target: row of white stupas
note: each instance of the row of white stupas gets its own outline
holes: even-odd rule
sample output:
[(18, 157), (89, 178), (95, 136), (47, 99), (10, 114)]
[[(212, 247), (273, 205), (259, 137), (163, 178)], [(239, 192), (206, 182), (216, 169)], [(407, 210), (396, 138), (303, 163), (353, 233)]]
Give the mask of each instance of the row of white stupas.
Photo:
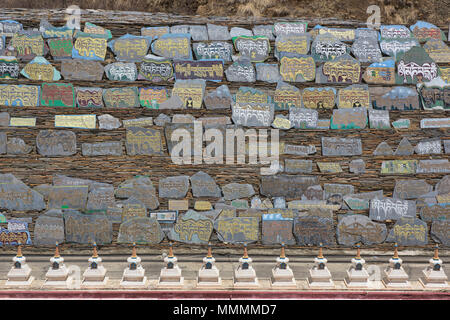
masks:
[[(136, 289), (149, 287), (145, 271), (141, 264), (141, 259), (136, 252), (136, 245), (133, 244), (132, 255), (127, 259), (128, 265), (124, 271), (120, 286), (122, 288)], [(423, 277), (418, 280), (425, 289), (450, 289), (443, 267), (443, 263), (438, 254), (438, 247), (436, 246), (433, 258), (429, 259), (429, 264), (423, 271)], [(56, 244), (55, 255), (50, 259), (51, 265), (47, 272), (43, 288), (71, 288), (72, 279)], [(394, 256), (390, 259), (388, 267), (384, 270), (385, 274), (382, 284), (391, 289), (407, 289), (412, 288), (408, 276), (402, 265), (402, 260), (398, 254), (397, 244), (395, 244)], [(184, 284), (184, 279), (173, 251), (172, 244), (170, 244), (169, 253), (164, 259), (164, 266), (161, 271), (157, 284), (157, 288), (182, 288)], [(276, 265), (272, 270), (271, 285), (272, 289), (297, 289), (297, 284), (292, 271), (288, 264), (289, 260), (285, 254), (285, 247), (282, 243), (281, 254), (276, 260)], [(93, 254), (89, 259), (89, 264), (83, 275), (81, 288), (104, 288), (109, 280), (94, 243)], [(245, 244), (243, 256), (239, 260), (239, 266), (234, 270), (233, 287), (244, 289), (261, 288)], [(7, 276), (6, 287), (30, 287), (34, 279), (19, 244), (17, 254), (13, 259), (14, 264)], [(327, 260), (323, 255), (322, 245), (319, 254), (314, 260), (314, 266), (309, 271), (308, 284), (310, 288), (329, 289), (336, 288), (331, 275), (327, 267)], [(203, 288), (218, 289), (222, 288), (222, 281), (209, 244), (208, 252), (198, 273), (197, 282), (197, 288)], [(369, 274), (365, 266), (365, 260), (360, 257), (360, 247), (358, 244), (356, 257), (352, 258), (344, 283), (349, 288), (370, 288)]]

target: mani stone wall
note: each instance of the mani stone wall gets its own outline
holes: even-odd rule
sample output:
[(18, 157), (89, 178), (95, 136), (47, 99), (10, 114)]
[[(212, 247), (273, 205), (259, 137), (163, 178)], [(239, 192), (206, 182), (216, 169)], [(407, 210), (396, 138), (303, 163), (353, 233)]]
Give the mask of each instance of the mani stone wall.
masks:
[[(63, 25), (64, 12), (7, 10), (1, 15), (0, 20), (17, 20), (25, 29), (43, 27), (42, 33), (25, 32), (12, 49), (7, 47), (14, 35), (6, 33), (17, 26), (3, 23), (2, 54), (19, 58), (0, 58), (4, 66), (0, 83), (2, 98), (0, 113), (0, 170), (1, 244), (27, 243), (38, 253), (58, 241), (75, 252), (96, 242), (113, 254), (135, 242), (154, 248), (167, 245), (169, 239), (187, 249), (212, 242), (215, 246), (240, 250), (241, 243), (252, 243), (257, 247), (274, 247), (283, 242), (297, 248), (320, 245), (345, 249), (359, 242), (374, 248), (390, 248), (393, 242), (417, 249), (439, 244), (448, 247), (448, 214), (450, 209), (448, 87), (449, 54), (448, 49), (448, 26), (417, 23), (419, 28), (400, 41), (414, 44), (405, 54), (389, 58), (389, 45), (399, 50), (388, 35), (405, 33), (403, 27), (387, 28), (384, 39), (367, 32), (366, 37), (356, 37), (363, 22), (297, 19), (309, 24), (284, 25), (273, 19), (247, 21), (228, 18), (213, 19), (159, 15), (110, 12), (82, 12), (82, 34), (66, 39), (67, 30), (54, 28)], [(179, 127), (194, 133), (193, 119), (202, 120), (204, 132), (213, 127), (224, 133), (225, 128), (262, 129), (279, 128), (280, 154), (278, 165), (245, 164), (174, 164), (170, 156), (170, 133)], [(198, 47), (215, 41), (223, 43), (216, 50), (231, 54), (218, 64), (201, 62)], [(185, 35), (175, 40), (178, 34), (189, 34), (188, 55), (172, 58), (142, 57), (148, 54), (168, 56), (167, 45), (183, 46)], [(22, 49), (23, 43), (43, 36), (47, 47), (42, 51), (45, 61)], [(92, 51), (101, 56), (96, 62), (83, 56), (83, 48), (111, 43), (102, 57), (99, 47)], [(350, 74), (327, 78), (328, 63)], [(72, 51), (57, 50), (52, 41), (63, 47), (73, 45)], [(438, 33), (439, 42), (427, 42)], [(207, 68), (211, 73), (201, 75), (200, 68)], [(419, 77), (411, 71), (422, 67)], [(330, 32), (322, 34), (319, 24)], [(389, 62), (376, 64), (380, 57)], [(88, 38), (78, 46), (76, 40)], [(169, 69), (175, 74), (165, 78)]]

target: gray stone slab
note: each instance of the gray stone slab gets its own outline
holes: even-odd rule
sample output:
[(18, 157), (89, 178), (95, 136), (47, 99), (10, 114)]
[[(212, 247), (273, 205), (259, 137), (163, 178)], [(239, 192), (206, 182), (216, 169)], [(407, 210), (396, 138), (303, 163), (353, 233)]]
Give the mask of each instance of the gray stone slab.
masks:
[(396, 180), (393, 194), (393, 198), (406, 199), (416, 199), (427, 193), (431, 192), (433, 190), (433, 186), (429, 184), (424, 180), (409, 179), (407, 180)]
[(22, 139), (18, 138), (9, 138), (7, 142), (7, 154), (16, 155), (22, 155), (29, 154), (33, 149), (33, 147), (26, 144)]
[(256, 72), (256, 80), (258, 81), (262, 81), (270, 83), (275, 83), (281, 80), (281, 76), (280, 76), (278, 64), (264, 63), (257, 63), (255, 64)]
[(207, 109), (229, 109), (231, 105), (232, 101), (232, 97), (229, 90), (227, 85), (222, 85), (212, 91), (210, 91), (205, 95), (204, 100), (205, 105)]
[(183, 215), (178, 218), (176, 223), (170, 231), (168, 235), (170, 239), (174, 241), (178, 241), (191, 244), (206, 244), (209, 242), (214, 226), (213, 221), (200, 213), (193, 210), (189, 210)]
[(395, 150), (394, 155), (399, 156), (406, 156), (413, 155), (414, 153), (414, 148), (406, 137), (405, 138), (404, 136), (397, 147), (396, 152)]
[(377, 191), (369, 192), (354, 194), (348, 194), (343, 196), (343, 200), (346, 205), (352, 210), (369, 210), (370, 204), (370, 200), (375, 199), (379, 199), (383, 198), (383, 190), (379, 190)]
[(394, 198), (385, 197), (380, 199), (372, 199), (370, 202), (370, 211), (369, 215), (372, 220), (382, 221), (389, 220), (397, 220), (403, 217), (416, 217), (416, 205), (415, 201), (398, 199)]
[(450, 175), (445, 175), (435, 186), (435, 191), (436, 191), (438, 195), (446, 194), (450, 193)]
[(121, 126), (121, 122), (120, 119), (116, 118), (111, 115), (108, 114), (104, 114), (99, 116), (98, 115), (99, 129), (112, 130), (119, 128)]
[(386, 141), (384, 141), (380, 143), (373, 152), (373, 155), (376, 156), (390, 156), (394, 155), (394, 151), (392, 149)]
[(321, 186), (322, 185), (313, 185), (308, 187), (307, 187), (305, 191), (303, 196), (306, 197), (307, 200), (323, 200), (324, 198), (324, 192)]
[(318, 120), (318, 111), (316, 110), (304, 108), (290, 107), (289, 110), (289, 119), (294, 128), (299, 129), (311, 129), (316, 128)]
[(265, 36), (269, 38), (269, 40), (275, 40), (275, 37), (273, 33), (273, 25), (255, 25), (252, 30), (254, 35), (257, 36)]
[(445, 246), (449, 247), (450, 245), (450, 238), (449, 234), (450, 226), (450, 220), (443, 220), (441, 221), (433, 221), (432, 225), (431, 226), (431, 235), (433, 239)]
[(212, 177), (203, 171), (200, 171), (190, 177), (190, 181), (192, 190), (193, 197), (220, 197), (222, 196), (220, 188)]
[(276, 217), (268, 219), (264, 217), (273, 216), (264, 214), (262, 221), (262, 244), (267, 245), (279, 244), (292, 245), (296, 243), (295, 238), (293, 234), (293, 219), (284, 219), (280, 216), (276, 215)]
[(336, 242), (335, 237), (335, 233), (332, 219), (310, 215), (306, 216), (299, 216), (294, 219), (294, 234), (298, 245), (312, 245), (317, 246), (321, 244), (326, 245), (334, 245)]
[(377, 244), (381, 243), (386, 239), (387, 233), (386, 225), (381, 223), (377, 223), (370, 220), (367, 216), (359, 214), (348, 214), (340, 217), (336, 230), (337, 240), (339, 244), (347, 246), (352, 246), (360, 242), (367, 245)]
[(126, 140), (125, 144), (127, 153), (129, 155), (163, 155), (162, 142), (162, 138), (161, 131), (156, 129), (152, 129), (139, 127), (128, 127), (126, 133)]
[(446, 159), (436, 159), (434, 160), (419, 160), (416, 171), (416, 173), (450, 173), (450, 162)]
[(230, 30), (230, 34), (231, 38), (241, 36), (253, 36), (253, 34), (252, 30), (247, 29), (239, 27), (232, 27)]
[(104, 70), (103, 65), (98, 61), (91, 61), (84, 59), (64, 59), (61, 63), (61, 74), (65, 80), (73, 80), (96, 81), (101, 81), (103, 76)]
[(284, 169), (286, 173), (312, 173), (313, 167), (313, 162), (312, 160), (292, 159), (285, 159), (285, 164)]
[(233, 47), (230, 43), (217, 41), (206, 43), (207, 42), (194, 43), (193, 46), (194, 54), (198, 60), (203, 59), (222, 59), (226, 62), (232, 61)]
[(362, 146), (361, 139), (355, 138), (350, 138), (328, 137), (322, 137), (321, 141), (322, 143), (322, 156), (347, 156), (362, 155)]
[(286, 175), (277, 175), (275, 176), (261, 176), (260, 194), (269, 197), (277, 197), (296, 198), (300, 198), (309, 186), (316, 185), (318, 184), (318, 176), (308, 176)]
[(415, 152), (422, 155), (425, 154), (441, 154), (442, 152), (442, 144), (440, 139), (433, 138), (431, 139), (424, 139), (418, 142), (418, 143), (415, 148)]
[(24, 183), (11, 174), (0, 174), (0, 208), (11, 210), (23, 211), (34, 210), (41, 210), (47, 207), (44, 201), (44, 197), (36, 191), (30, 188)]
[(171, 117), (163, 113), (161, 113), (153, 120), (155, 125), (158, 126), (164, 127), (165, 124), (171, 122)]
[(186, 33), (173, 33), (169, 34), (166, 34), (153, 41), (151, 45), (152, 53), (159, 56), (171, 59), (192, 59), (191, 44), (191, 38), (190, 34)]
[(382, 59), (382, 54), (378, 43), (378, 39), (371, 37), (360, 37), (354, 41), (352, 45), (351, 50), (354, 56), (361, 62), (380, 62)]
[(159, 180), (159, 197), (163, 198), (167, 198), (180, 199), (185, 197), (189, 189), (189, 176), (175, 176), (171, 177), (163, 178)]
[(70, 211), (64, 213), (65, 232), (66, 236), (66, 242), (71, 242), (85, 244), (93, 244), (94, 242), (100, 245), (104, 244), (108, 244), (112, 242), (112, 224), (105, 215), (88, 215), (82, 214), (77, 211)]
[(0, 154), (5, 154), (7, 151), (7, 136), (6, 132), (0, 132)]
[(189, 28), (189, 32), (193, 41), (204, 41), (208, 40), (208, 34), (206, 25), (190, 25)]
[(119, 232), (117, 242), (120, 243), (126, 243), (149, 244), (156, 244), (161, 242), (164, 238), (164, 233), (161, 228), (161, 227), (156, 218), (142, 217), (138, 217), (129, 219), (121, 224), (119, 228)]
[(311, 54), (316, 62), (320, 62), (329, 61), (346, 54), (350, 54), (350, 47), (345, 44), (338, 39), (330, 33), (326, 33), (317, 35), (312, 43), (311, 48)]
[(113, 207), (115, 205), (114, 188), (113, 186), (106, 186), (104, 187), (96, 187), (89, 191), (86, 207), (87, 210), (106, 210), (110, 207)]
[(387, 110), (376, 110), (370, 109), (368, 110), (369, 120), (369, 127), (372, 129), (390, 129), (390, 122), (389, 111)]
[(307, 32), (307, 28), (308, 22), (298, 21), (296, 22), (276, 22), (273, 27), (273, 32), (276, 37), (283, 35), (300, 34), (306, 33)]
[(388, 242), (396, 242), (400, 246), (422, 246), (428, 244), (428, 230), (426, 222), (416, 218), (402, 218), (398, 220), (390, 231), (388, 236), (386, 240)]
[(65, 130), (40, 130), (36, 138), (36, 144), (37, 152), (42, 155), (51, 157), (58, 156), (68, 156), (76, 154), (76, 136), (74, 132)]
[(366, 128), (368, 120), (367, 113), (367, 109), (363, 107), (355, 107), (353, 108), (334, 109), (331, 119), (330, 126), (331, 129), (362, 129)]
[(248, 198), (254, 195), (255, 193), (253, 186), (250, 184), (248, 184), (230, 183), (223, 186), (222, 189), (223, 194), (225, 200), (232, 200), (244, 198)]
[(115, 62), (107, 65), (104, 68), (106, 75), (109, 80), (116, 81), (136, 81), (138, 74), (136, 64), (134, 63)]
[(364, 174), (366, 166), (364, 160), (362, 159), (353, 159), (355, 160), (351, 160), (349, 164), (349, 170), (351, 173), (358, 174)]
[(259, 229), (259, 218), (255, 217), (236, 217), (234, 218), (221, 218), (217, 219), (214, 223), (214, 229), (216, 230), (219, 240), (226, 243), (239, 244), (245, 243), (249, 243), (258, 242), (260, 234)]
[(436, 220), (450, 220), (450, 204), (448, 203), (425, 203), (420, 210), (420, 216), (423, 221), (430, 222)]
[(450, 139), (446, 139), (448, 140), (443, 140), (444, 147), (445, 153), (446, 154), (450, 154)]
[(83, 156), (122, 156), (123, 153), (122, 148), (122, 141), (113, 141), (111, 142), (89, 143), (82, 143), (82, 152)]
[(228, 26), (224, 26), (212, 24), (208, 23), (207, 26), (208, 36), (209, 40), (231, 40), (231, 38), (230, 34), (228, 30)]
[(258, 104), (252, 103), (234, 103), (232, 106), (232, 119), (235, 124), (250, 127), (269, 127), (274, 119), (274, 105), (270, 103), (262, 103)]
[(88, 185), (80, 186), (68, 185), (58, 185), (53, 187), (49, 195), (48, 208), (63, 209), (79, 209), (81, 210), (86, 208), (87, 201), (89, 189)]
[(254, 67), (252, 63), (248, 61), (237, 61), (232, 64), (226, 69), (225, 74), (228, 81), (233, 82), (256, 82), (256, 72)]
[(56, 242), (59, 243), (63, 243), (65, 239), (65, 235), (64, 220), (61, 213), (60, 217), (51, 216), (46, 214), (40, 215), (36, 220), (34, 227), (34, 235), (33, 244), (38, 246), (43, 245), (49, 245), (54, 246)]
[(0, 127), (5, 127), (9, 126), (10, 122), (10, 116), (8, 112), (0, 112)]
[(149, 177), (143, 176), (138, 176), (133, 178), (126, 180), (119, 185), (115, 191), (115, 196), (118, 198), (127, 198), (134, 197), (144, 203), (148, 209), (155, 210), (159, 205), (158, 197), (156, 195), (156, 190), (152, 182)]
[(234, 46), (240, 57), (248, 59), (252, 62), (262, 62), (266, 60), (269, 56), (270, 50), (270, 42), (268, 38), (263, 36), (238, 36), (232, 38), (233, 40)]
[(316, 153), (316, 147), (313, 145), (303, 146), (305, 145), (295, 145), (285, 144), (284, 147), (284, 154), (305, 156), (310, 155)]

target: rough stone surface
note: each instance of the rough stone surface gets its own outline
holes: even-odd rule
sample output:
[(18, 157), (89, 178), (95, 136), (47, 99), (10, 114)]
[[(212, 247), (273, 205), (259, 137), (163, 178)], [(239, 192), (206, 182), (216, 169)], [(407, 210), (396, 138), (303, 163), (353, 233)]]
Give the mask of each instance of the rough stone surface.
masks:
[(378, 223), (372, 221), (366, 216), (358, 214), (350, 214), (340, 217), (336, 230), (337, 234), (337, 240), (340, 245), (351, 246), (357, 243), (361, 242), (368, 245), (382, 243), (386, 239), (387, 233), (386, 224)]
[(44, 201), (44, 197), (36, 191), (30, 188), (24, 183), (11, 174), (0, 174), (0, 208), (11, 210), (23, 211), (34, 210), (42, 210), (46, 208), (46, 205)]
[(206, 173), (202, 171), (200, 171), (190, 177), (191, 186), (192, 190), (193, 197), (221, 197), (221, 191), (219, 187), (211, 176)]
[(65, 239), (65, 235), (64, 220), (61, 213), (60, 217), (51, 216), (44, 214), (38, 217), (35, 223), (34, 230), (34, 236), (33, 245), (49, 245), (54, 246), (56, 242), (63, 243)]
[(36, 146), (38, 153), (42, 155), (51, 157), (56, 156), (70, 156), (76, 154), (76, 137), (75, 133), (71, 131), (61, 130), (43, 130), (38, 133), (36, 140)]
[(164, 198), (168, 198), (179, 199), (185, 197), (189, 189), (189, 176), (175, 176), (171, 177), (164, 178), (159, 180), (159, 197)]
[(251, 243), (255, 242), (259, 240), (259, 218), (255, 217), (236, 217), (234, 218), (223, 218), (217, 219), (214, 223), (214, 229), (216, 230), (219, 240), (226, 243), (238, 244), (247, 243)]
[(188, 210), (185, 214), (178, 218), (176, 223), (169, 233), (169, 239), (186, 243), (195, 244), (206, 244), (209, 242), (214, 226), (213, 221), (204, 215), (193, 210)]
[(224, 185), (222, 188), (223, 195), (225, 200), (232, 200), (244, 198), (248, 198), (254, 195), (255, 193), (253, 186), (249, 184), (229, 183), (231, 184)]
[(108, 114), (103, 114), (105, 115), (98, 116), (99, 128), (99, 129), (112, 130), (119, 128), (121, 126), (121, 122), (120, 119), (114, 117)]
[(420, 246), (428, 244), (428, 230), (426, 222), (416, 218), (402, 218), (398, 220), (390, 231), (388, 236), (386, 240), (388, 242), (395, 242), (402, 246)]
[(164, 238), (164, 233), (161, 228), (161, 227), (156, 218), (142, 217), (138, 217), (129, 219), (121, 224), (119, 229), (119, 233), (117, 241), (119, 243), (126, 243), (149, 244), (156, 244), (161, 242)]

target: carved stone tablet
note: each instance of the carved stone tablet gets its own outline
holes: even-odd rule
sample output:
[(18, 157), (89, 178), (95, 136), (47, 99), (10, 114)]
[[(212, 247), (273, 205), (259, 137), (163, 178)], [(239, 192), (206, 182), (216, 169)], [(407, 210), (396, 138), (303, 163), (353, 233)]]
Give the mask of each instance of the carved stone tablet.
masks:
[(262, 223), (262, 243), (267, 245), (276, 244), (281, 244), (283, 243), (288, 245), (295, 244), (295, 239), (293, 233), (293, 220), (288, 218), (284, 218), (280, 215), (276, 214), (263, 214)]
[(61, 78), (60, 74), (58, 70), (52, 66), (52, 64), (42, 57), (38, 56), (25, 65), (21, 72), (22, 75), (31, 80), (50, 81), (57, 81)]
[(169, 238), (174, 241), (178, 241), (186, 243), (195, 244), (207, 244), (211, 236), (214, 226), (213, 221), (200, 213), (193, 210), (189, 210), (183, 215), (178, 218), (176, 223), (169, 233)]
[[(0, 56), (0, 79), (17, 79), (19, 75), (19, 71), (20, 69), (18, 61), (16, 57), (12, 56)], [(1, 53), (1, 48), (0, 51)]]
[(448, 203), (444, 203), (440, 204), (426, 204), (422, 207), (420, 211), (420, 215), (421, 219), (427, 222), (429, 222), (437, 220), (450, 220), (450, 204)]
[(174, 74), (171, 60), (163, 57), (158, 57), (150, 54), (144, 57), (140, 65), (138, 79), (143, 80), (149, 80), (153, 82), (159, 82), (168, 81), (174, 78)]
[(432, 138), (430, 139), (424, 139), (418, 142), (418, 143), (415, 148), (415, 152), (418, 154), (441, 154), (442, 152), (442, 144), (440, 139)]
[(368, 245), (382, 243), (386, 239), (387, 233), (386, 224), (378, 223), (372, 221), (366, 216), (358, 214), (354, 214), (352, 215), (343, 215), (339, 220), (336, 230), (337, 239), (338, 243), (342, 245), (351, 246), (357, 243), (361, 242)]
[(445, 34), (436, 26), (435, 25), (428, 22), (422, 21), (417, 21), (416, 23), (410, 26), (410, 30), (411, 30), (415, 38), (422, 42), (430, 40), (430, 39), (445, 40)]
[(417, 160), (388, 160), (382, 162), (381, 170), (381, 174), (415, 174), (418, 162)]
[(374, 110), (370, 109), (368, 110), (369, 118), (369, 125), (371, 129), (390, 129), (390, 124), (389, 111), (385, 110)]
[(76, 94), (76, 102), (78, 107), (83, 108), (102, 108), (103, 106), (103, 99), (102, 95), (103, 93), (103, 89), (101, 88), (89, 87), (77, 87), (75, 88)]
[(321, 34), (316, 36), (311, 46), (311, 54), (315, 61), (319, 62), (323, 62), (332, 60), (345, 54), (350, 54), (350, 47), (349, 47), (334, 36), (328, 33), (329, 34)]
[(436, 63), (430, 57), (422, 47), (417, 47), (413, 47), (404, 53), (397, 56), (396, 62), (397, 70), (396, 79), (396, 83), (401, 84), (415, 84), (419, 82), (426, 81), (431, 81), (439, 76), (439, 69)]
[(225, 200), (231, 200), (244, 198), (248, 198), (254, 195), (256, 193), (255, 192), (252, 185), (251, 184), (247, 184), (229, 183), (231, 184), (224, 185), (222, 188), (223, 195)]
[(49, 48), (50, 52), (54, 60), (70, 59), (72, 58), (73, 42), (73, 41), (72, 37), (62, 37), (60, 38), (53, 38), (47, 39), (47, 44)]
[(197, 79), (195, 80), (178, 80), (176, 81), (172, 90), (172, 96), (178, 96), (183, 102), (183, 106), (187, 108), (201, 109), (202, 105), (203, 98), (206, 86), (206, 81), (202, 79)]
[(384, 141), (380, 143), (373, 152), (373, 155), (376, 156), (390, 156), (394, 155), (394, 153), (392, 149), (386, 141)]
[(50, 192), (49, 196), (48, 207), (51, 209), (86, 209), (89, 186), (86, 185), (82, 186), (72, 186), (58, 185), (53, 187)]
[(171, 198), (180, 199), (185, 197), (189, 189), (189, 176), (175, 176), (171, 177), (164, 178), (159, 180), (159, 197), (164, 198)]
[(331, 129), (364, 129), (367, 125), (368, 120), (367, 115), (367, 109), (363, 107), (343, 109), (334, 109), (330, 125)]
[(362, 146), (361, 139), (342, 138), (332, 137), (322, 137), (322, 156), (343, 156), (362, 155)]
[(122, 151), (122, 141), (110, 141), (112, 142), (89, 143), (82, 143), (82, 152), (83, 156), (122, 156), (123, 152)]
[(22, 60), (29, 61), (38, 56), (44, 56), (46, 52), (45, 42), (41, 35), (41, 33), (37, 31), (29, 31), (21, 30), (11, 36), (10, 45), (17, 53), (16, 57)]
[(323, 65), (319, 66), (316, 72), (316, 83), (347, 83), (351, 84), (360, 82), (361, 74), (361, 70), (359, 62), (348, 54), (344, 54), (334, 59), (334, 60), (325, 62)]
[(76, 107), (75, 96), (75, 91), (73, 85), (69, 83), (68, 84), (64, 83), (42, 83), (42, 92), (40, 102), (40, 106), (61, 107)]
[(404, 217), (415, 217), (416, 213), (416, 206), (415, 201), (405, 200), (391, 198), (385, 197), (387, 198), (375, 199), (370, 200), (370, 219), (380, 221), (389, 220), (397, 220)]
[(386, 59), (381, 62), (376, 62), (369, 65), (365, 70), (363, 77), (364, 81), (369, 84), (395, 84), (395, 60), (391, 59)]
[(301, 34), (306, 33), (308, 24), (307, 22), (278, 22), (274, 24), (273, 29), (273, 33), (276, 37), (284, 35)]
[(56, 131), (52, 130), (43, 130), (39, 132), (36, 138), (36, 145), (38, 153), (44, 156), (48, 156), (52, 157), (57, 156), (68, 156), (72, 155), (76, 153), (76, 138), (75, 134), (71, 131), (61, 130)]
[(289, 119), (294, 128), (301, 129), (311, 129), (316, 128), (318, 119), (318, 111), (313, 109), (302, 108), (290, 107), (289, 110)]
[(231, 40), (231, 37), (228, 30), (228, 27), (226, 26), (217, 25), (208, 23), (207, 26), (208, 36), (209, 40)]
[(362, 107), (369, 108), (370, 106), (369, 90), (368, 85), (352, 85), (345, 88), (339, 89), (337, 99), (338, 108), (351, 108)]
[(84, 215), (76, 211), (64, 212), (66, 242), (72, 242), (86, 244), (90, 244), (94, 243), (101, 244), (107, 244), (112, 242), (112, 224), (105, 215)]
[(109, 80), (116, 81), (135, 81), (137, 78), (137, 69), (135, 63), (130, 63), (117, 62), (110, 64), (106, 65), (104, 69), (107, 76)]
[(295, 56), (285, 56), (281, 57), (280, 62), (280, 74), (283, 80), (283, 81), (296, 82), (300, 82), (313, 81), (316, 75), (316, 71), (314, 59), (310, 56), (302, 55), (297, 55)]
[(74, 80), (97, 81), (102, 80), (104, 70), (103, 66), (100, 62), (96, 61), (89, 61), (77, 59), (69, 60), (66, 59), (61, 62), (61, 73), (65, 80)]
[(88, 196), (88, 198), (86, 206), (87, 210), (106, 210), (111, 207), (115, 207), (114, 188), (112, 185), (101, 186), (97, 186), (93, 187), (92, 184)]
[(251, 127), (254, 126), (258, 127), (263, 126), (267, 127), (271, 125), (274, 115), (274, 105), (266, 103), (256, 104), (251, 103), (243, 104), (235, 103), (232, 107), (232, 118), (234, 123), (240, 125), (247, 126)]
[(335, 238), (334, 240), (335, 232), (333, 226), (333, 220), (328, 218), (319, 217), (311, 215), (301, 216), (295, 218), (294, 223), (294, 234), (298, 245), (318, 245), (322, 244), (327, 245), (331, 245), (335, 244)]
[(211, 81), (218, 82), (222, 81), (224, 69), (223, 60), (213, 59), (206, 60), (200, 60), (196, 61), (190, 60), (174, 60), (173, 64), (175, 73), (175, 77), (177, 80), (200, 79)]
[(146, 128), (136, 127), (128, 127), (126, 134), (126, 149), (128, 155), (163, 155), (162, 144), (162, 139), (160, 130)]
[(103, 35), (98, 35), (82, 32), (78, 32), (74, 34), (76, 39), (73, 46), (72, 53), (72, 58), (77, 59), (89, 60), (104, 61), (106, 55), (107, 49), (107, 38)]
[(395, 242), (399, 245), (408, 246), (420, 246), (428, 244), (428, 231), (427, 224), (423, 221), (419, 219), (415, 218), (403, 218), (398, 220), (390, 231), (386, 241), (391, 242)]
[(414, 148), (406, 137), (403, 137), (398, 146), (394, 154), (394, 155), (401, 156), (408, 156), (413, 154), (414, 152)]
[(223, 242), (235, 244), (246, 243), (250, 243), (255, 242), (259, 240), (259, 218), (255, 217), (236, 217), (234, 218), (221, 218), (217, 219), (214, 223), (214, 229), (216, 230), (219, 240)]
[(429, 82), (423, 83), (418, 85), (418, 90), (421, 100), (422, 107), (426, 110), (450, 110), (450, 101), (448, 97), (450, 93), (450, 84), (446, 83), (441, 79), (437, 78)]
[(336, 89), (332, 87), (318, 87), (314, 88), (304, 88), (302, 95), (302, 106), (306, 108), (315, 109), (319, 109), (323, 108), (327, 109), (331, 109), (335, 106), (336, 100)]
[(24, 183), (11, 174), (0, 174), (0, 208), (11, 210), (23, 211), (32, 210), (41, 210), (47, 208), (42, 195), (36, 191), (31, 189)]
[(227, 80), (231, 82), (255, 82), (256, 80), (256, 72), (254, 67), (252, 63), (250, 62), (240, 61), (242, 62), (235, 62), (228, 67), (225, 72)]
[(206, 173), (202, 171), (200, 171), (190, 177), (190, 180), (192, 189), (192, 193), (194, 197), (221, 197), (221, 191), (219, 187), (211, 176)]
[(115, 53), (117, 61), (139, 62), (145, 57), (148, 51), (151, 42), (151, 38), (143, 36), (136, 36), (128, 34), (120, 37), (109, 42), (108, 47)]
[(373, 38), (357, 38), (353, 43), (351, 50), (355, 57), (361, 62), (379, 62), (382, 58), (382, 54), (378, 44), (378, 40)]
[(278, 175), (274, 176), (261, 176), (260, 192), (262, 195), (270, 197), (276, 197), (280, 196), (290, 198), (300, 198), (304, 193), (309, 186), (316, 185), (318, 184), (318, 176), (308, 176), (286, 175)]
[(38, 217), (35, 223), (34, 228), (34, 239), (33, 241), (34, 245), (53, 245), (57, 242), (59, 243), (63, 243), (65, 239), (65, 233), (64, 222), (63, 217), (55, 217), (44, 214)]
[(231, 105), (232, 101), (232, 97), (229, 90), (227, 85), (222, 85), (220, 86), (214, 90), (207, 93), (204, 98), (204, 102), (207, 109), (229, 109)]
[(221, 59), (228, 62), (232, 60), (233, 47), (230, 43), (224, 42), (212, 42), (208, 43), (204, 42), (203, 42), (193, 44), (193, 49), (197, 60), (204, 59)]
[(190, 34), (182, 33), (172, 33), (170, 34), (165, 34), (160, 37), (152, 42), (151, 47), (154, 54), (167, 58), (174, 59), (192, 59), (191, 44), (191, 38)]
[(103, 98), (106, 108), (136, 108), (140, 106), (140, 103), (138, 95), (138, 91), (137, 87), (122, 87), (120, 88), (108, 88), (103, 90)]
[(126, 243), (149, 244), (156, 244), (161, 242), (164, 238), (164, 234), (159, 223), (155, 218), (141, 217), (137, 217), (135, 218), (129, 219), (121, 224), (119, 229), (119, 233), (117, 241), (119, 243)]
[(450, 220), (444, 220), (442, 221), (433, 221), (432, 225), (431, 226), (431, 236), (440, 243), (441, 243), (445, 246), (450, 246), (450, 238), (448, 230), (450, 229)]

